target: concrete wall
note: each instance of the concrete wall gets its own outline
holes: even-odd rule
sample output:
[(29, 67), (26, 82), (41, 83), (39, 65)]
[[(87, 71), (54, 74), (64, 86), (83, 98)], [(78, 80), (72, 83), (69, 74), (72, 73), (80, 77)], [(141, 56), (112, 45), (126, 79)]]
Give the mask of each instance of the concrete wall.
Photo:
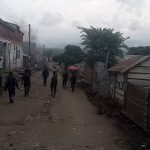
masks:
[[(4, 56), (4, 68), (18, 68), (23, 66), (23, 48), (22, 43), (12, 42), (14, 41), (3, 39), (4, 38), (0, 38), (0, 42), (1, 40), (4, 44), (6, 41), (6, 47), (1, 47), (0, 51), (3, 53), (0, 53), (3, 58)], [(21, 56), (17, 58), (17, 54), (18, 52), (16, 51), (19, 51), (20, 55)]]
[[(17, 44), (17, 50), (15, 50), (18, 51), (20, 53), (20, 57), (17, 58), (17, 57), (16, 58), (16, 66), (17, 68), (20, 67), (18, 68), (23, 67), (23, 48), (22, 44)], [(17, 51), (16, 54), (16, 55), (17, 56)]]
[[(5, 48), (4, 46), (0, 46), (0, 57), (1, 55), (4, 59), (4, 65), (3, 63), (4, 68), (15, 68), (22, 67), (23, 65), (23, 34), (20, 30), (20, 27), (17, 25), (10, 23), (4, 21), (0, 19), (0, 43), (5, 43)], [(19, 56), (18, 54), (19, 52)]]

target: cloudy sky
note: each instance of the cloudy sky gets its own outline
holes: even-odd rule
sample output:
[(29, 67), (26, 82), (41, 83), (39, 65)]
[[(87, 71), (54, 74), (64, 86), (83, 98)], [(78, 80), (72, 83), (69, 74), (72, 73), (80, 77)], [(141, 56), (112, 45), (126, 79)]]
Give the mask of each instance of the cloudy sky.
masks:
[[(30, 23), (32, 27), (32, 31), (33, 39), (39, 41), (47, 46), (56, 47), (69, 43), (77, 44), (81, 43), (80, 32), (77, 28), (77, 26), (81, 26), (88, 27), (91, 25), (95, 27), (100, 27), (113, 28), (117, 31), (121, 31), (126, 36), (130, 36), (130, 41), (129, 39), (128, 44), (132, 46), (146, 45), (150, 45), (150, 0), (0, 0), (0, 17), (7, 20), (17, 22), (22, 26), (25, 26)], [(28, 28), (22, 27), (25, 32), (26, 32)]]

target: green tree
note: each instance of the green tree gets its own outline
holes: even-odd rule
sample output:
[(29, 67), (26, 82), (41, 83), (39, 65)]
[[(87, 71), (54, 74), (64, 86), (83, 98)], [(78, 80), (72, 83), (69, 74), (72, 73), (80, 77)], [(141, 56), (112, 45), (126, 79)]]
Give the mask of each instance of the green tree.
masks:
[(53, 60), (60, 63), (60, 64), (62, 63), (66, 66), (75, 64), (79, 63), (83, 60), (84, 56), (84, 53), (80, 47), (75, 45), (67, 45), (65, 48), (65, 49), (64, 53), (58, 55), (53, 58)]
[(83, 41), (82, 44), (82, 45), (86, 46), (84, 48), (86, 51), (86, 60), (88, 64), (92, 69), (97, 61), (101, 61), (105, 63), (106, 70), (108, 65), (112, 65), (115, 61), (115, 56), (123, 57), (123, 53), (121, 49), (127, 47), (127, 46), (124, 42), (129, 38), (124, 38), (122, 33), (118, 32), (114, 32), (114, 29), (99, 28), (95, 28), (91, 26), (90, 28), (78, 27), (81, 32), (81, 36)]

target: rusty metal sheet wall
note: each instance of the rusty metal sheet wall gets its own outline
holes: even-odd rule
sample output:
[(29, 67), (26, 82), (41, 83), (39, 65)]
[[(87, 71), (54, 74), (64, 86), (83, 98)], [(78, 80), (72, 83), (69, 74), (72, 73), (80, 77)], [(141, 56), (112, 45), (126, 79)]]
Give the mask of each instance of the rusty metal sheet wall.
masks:
[(130, 83), (128, 83), (127, 96), (126, 105), (125, 110), (126, 108), (126, 113), (129, 118), (139, 126), (143, 128), (146, 132), (148, 129), (148, 119), (149, 121), (148, 116), (149, 116), (148, 113), (149, 94), (149, 89), (147, 89), (141, 86), (132, 84)]
[(86, 67), (87, 68), (80, 69), (80, 74), (90, 85), (92, 78), (91, 76), (92, 72), (91, 74), (92, 70), (90, 68)]

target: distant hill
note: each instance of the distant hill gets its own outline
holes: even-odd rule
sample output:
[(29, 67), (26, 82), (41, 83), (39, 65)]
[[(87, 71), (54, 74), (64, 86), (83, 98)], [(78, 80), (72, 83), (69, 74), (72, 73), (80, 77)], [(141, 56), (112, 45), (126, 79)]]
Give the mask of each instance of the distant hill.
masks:
[(39, 49), (38, 47), (38, 51), (42, 52), (43, 53), (45, 51), (52, 51), (53, 56), (54, 55), (58, 55), (64, 52), (64, 49), (62, 48), (44, 48), (40, 47)]
[(53, 55), (57, 55), (62, 53), (66, 50), (63, 48), (53, 48), (55, 49), (51, 49), (53, 53)]

